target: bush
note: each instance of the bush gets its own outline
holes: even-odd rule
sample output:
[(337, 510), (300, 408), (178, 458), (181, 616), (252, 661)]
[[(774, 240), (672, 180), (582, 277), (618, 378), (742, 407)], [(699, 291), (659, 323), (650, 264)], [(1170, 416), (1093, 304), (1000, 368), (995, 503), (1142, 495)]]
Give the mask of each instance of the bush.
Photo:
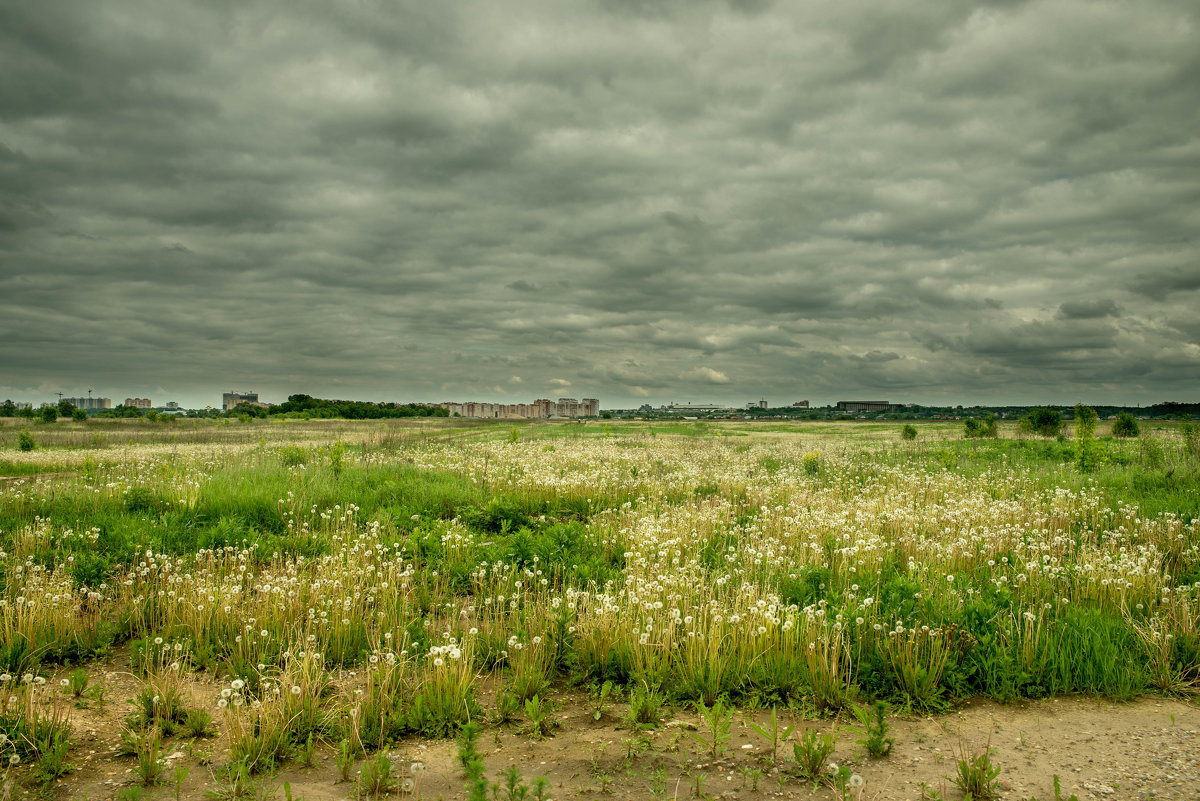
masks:
[(76, 408), (72, 410), (71, 416), (74, 421), (79, 422), (85, 422), (88, 418), (87, 412), (82, 409)]
[(906, 424), (901, 431), (901, 438), (904, 440), (916, 440), (918, 433), (916, 427), (911, 424)]
[(22, 451), (31, 451), (36, 449), (37, 447), (36, 441), (31, 433), (27, 431), (21, 431), (18, 436), (18, 448)]
[(1112, 434), (1117, 437), (1126, 438), (1135, 438), (1139, 436), (1140, 432), (1140, 427), (1135, 417), (1131, 414), (1127, 412), (1121, 412), (1117, 419), (1113, 424), (1112, 429)]
[(993, 438), (998, 436), (998, 430), (996, 418), (994, 414), (990, 414), (985, 418), (981, 420), (973, 418), (968, 418), (964, 421), (965, 433), (965, 438)]
[(47, 406), (42, 408), (41, 413), (41, 420), (45, 423), (52, 423), (56, 422), (58, 415), (58, 409), (54, 406)]
[(1025, 431), (1048, 437), (1053, 437), (1058, 435), (1062, 426), (1062, 412), (1049, 406), (1032, 410), (1020, 420), (1020, 427)]

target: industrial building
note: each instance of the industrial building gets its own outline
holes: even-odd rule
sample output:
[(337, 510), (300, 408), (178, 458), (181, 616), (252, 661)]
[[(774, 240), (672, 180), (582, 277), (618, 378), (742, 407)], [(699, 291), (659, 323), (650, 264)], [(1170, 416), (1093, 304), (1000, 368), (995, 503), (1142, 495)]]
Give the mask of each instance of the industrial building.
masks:
[(255, 392), (225, 392), (222, 397), (222, 409), (225, 411), (230, 411), (240, 403), (244, 402), (256, 405), (264, 405), (259, 402), (258, 394)]

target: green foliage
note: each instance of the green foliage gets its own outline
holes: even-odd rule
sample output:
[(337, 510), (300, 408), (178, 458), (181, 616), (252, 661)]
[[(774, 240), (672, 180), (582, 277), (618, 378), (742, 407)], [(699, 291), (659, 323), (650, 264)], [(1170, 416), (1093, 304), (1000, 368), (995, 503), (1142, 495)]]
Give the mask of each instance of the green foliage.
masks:
[(765, 728), (753, 722), (750, 725), (752, 729), (771, 744), (771, 761), (773, 765), (777, 763), (777, 755), (779, 743), (790, 738), (795, 728), (795, 723), (780, 731), (776, 708), (772, 706), (771, 710), (769, 728)]
[(881, 758), (889, 755), (895, 739), (887, 736), (889, 728), (886, 718), (887, 704), (882, 701), (877, 701), (870, 709), (856, 704), (852, 705), (852, 712), (860, 727), (857, 733), (863, 736), (857, 741), (871, 758)]
[(1097, 461), (1097, 450), (1094, 436), (1097, 420), (1097, 414), (1095, 410), (1083, 404), (1076, 404), (1074, 410), (1076, 423), (1075, 436), (1076, 452), (1079, 468), (1083, 471), (1087, 472), (1095, 469)]
[(818, 735), (815, 729), (807, 728), (802, 731), (800, 738), (793, 742), (793, 757), (801, 776), (816, 783), (825, 767), (827, 760), (833, 753), (836, 747), (836, 732)]
[(730, 736), (733, 713), (727, 706), (722, 698), (717, 698), (711, 707), (706, 707), (702, 701), (696, 705), (701, 715), (703, 725), (701, 733), (690, 733), (692, 737), (706, 749), (710, 758), (717, 759), (725, 753)]
[(556, 723), (548, 708), (548, 704), (543, 703), (536, 694), (534, 697), (525, 701), (524, 706), (526, 716), (529, 722), (528, 733), (536, 739), (543, 739), (552, 735), (552, 731)]
[(35, 450), (38, 447), (36, 441), (33, 435), (28, 431), (21, 431), (18, 435), (18, 450), (27, 452)]
[(631, 692), (626, 721), (634, 730), (656, 729), (662, 725), (662, 715), (664, 700), (661, 694), (647, 685), (643, 684), (635, 687)]
[(69, 742), (66, 729), (54, 728), (39, 736), (35, 744), (36, 760), (32, 769), (32, 776), (34, 780), (47, 787), (75, 768), (67, 759)]
[(972, 752), (966, 743), (961, 743), (956, 756), (956, 766), (955, 785), (967, 798), (984, 800), (996, 797), (999, 789), (1000, 766), (993, 763), (990, 742), (980, 752)]
[(77, 699), (81, 697), (87, 689), (89, 682), (89, 678), (85, 669), (81, 668), (77, 668), (68, 676), (67, 683), (67, 690), (73, 697)]
[(359, 780), (359, 786), (362, 791), (372, 798), (378, 798), (391, 792), (398, 784), (394, 767), (385, 752), (380, 751), (374, 758), (369, 759), (364, 763)]
[(126, 730), (123, 734), (127, 743), (132, 744), (137, 761), (134, 768), (135, 773), (144, 786), (151, 786), (160, 784), (165, 776), (165, 765), (161, 757), (161, 732), (156, 728), (139, 733)]
[(348, 739), (344, 739), (339, 742), (335, 762), (339, 770), (341, 781), (346, 782), (350, 782), (350, 773), (354, 765), (357, 753)]
[(603, 718), (613, 698), (619, 695), (619, 691), (611, 680), (606, 680), (601, 684), (592, 686), (589, 702), (592, 719), (598, 722)]
[(49, 405), (42, 408), (40, 413), (41, 421), (44, 423), (55, 423), (58, 417), (58, 408), (52, 405)]
[(967, 438), (994, 438), (998, 436), (998, 429), (996, 415), (990, 414), (982, 420), (971, 417), (965, 418), (964, 423), (965, 432), (964, 435)]
[(918, 435), (918, 431), (916, 427), (911, 424), (905, 424), (901, 430), (901, 438), (907, 441), (911, 441), (916, 439)]
[(1124, 438), (1135, 438), (1139, 436), (1140, 432), (1140, 427), (1138, 421), (1132, 414), (1123, 411), (1118, 416), (1117, 420), (1113, 422), (1112, 429), (1112, 433), (1115, 437)]
[(1059, 434), (1062, 426), (1062, 413), (1057, 409), (1050, 407), (1042, 407), (1033, 409), (1019, 421), (1020, 427), (1024, 431), (1046, 437), (1054, 437)]

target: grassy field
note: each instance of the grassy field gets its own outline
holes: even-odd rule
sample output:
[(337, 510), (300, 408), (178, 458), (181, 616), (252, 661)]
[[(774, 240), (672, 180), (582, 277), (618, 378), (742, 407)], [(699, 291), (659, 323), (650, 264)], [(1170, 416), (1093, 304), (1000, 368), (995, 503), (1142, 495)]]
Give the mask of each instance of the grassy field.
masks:
[[(889, 715), (941, 713), (980, 697), (1001, 702), (1079, 694), (1124, 701), (1146, 694), (1188, 695), (1200, 679), (1200, 446), (1192, 428), (1163, 424), (1125, 441), (1100, 432), (1082, 466), (1076, 441), (1022, 437), (1002, 425), (1000, 438), (963, 440), (961, 424), (919, 424), (916, 440), (902, 441), (898, 423), (488, 423), (441, 421), (100, 421), (39, 425), (7, 420), (0, 427), (0, 674), (9, 697), (0, 710), (0, 759), (14, 766), (3, 781), (75, 798), (70, 772), (83, 746), (68, 713), (96, 703), (95, 665), (119, 663), (135, 678), (133, 704), (113, 712), (107, 736), (135, 778), (98, 791), (132, 799), (168, 780), (160, 755), (173, 743), (219, 735), (207, 759), (222, 768), (206, 786), (230, 797), (321, 749), (362, 772), (353, 792), (413, 787), (418, 768), (392, 765), (387, 755), (417, 739), (462, 737), (464, 776), (451, 783), (458, 798), (471, 787), (477, 726), (519, 725), (536, 737), (548, 734), (564, 708), (594, 707), (597, 721), (619, 707), (632, 738), (655, 730), (668, 709), (702, 709), (699, 738), (714, 752), (730, 708), (852, 719), (882, 701)], [(818, 739), (780, 747), (790, 760), (746, 762), (800, 783)], [(849, 776), (822, 780), (845, 798)], [(32, 433), (36, 448), (19, 450), (20, 433)]]

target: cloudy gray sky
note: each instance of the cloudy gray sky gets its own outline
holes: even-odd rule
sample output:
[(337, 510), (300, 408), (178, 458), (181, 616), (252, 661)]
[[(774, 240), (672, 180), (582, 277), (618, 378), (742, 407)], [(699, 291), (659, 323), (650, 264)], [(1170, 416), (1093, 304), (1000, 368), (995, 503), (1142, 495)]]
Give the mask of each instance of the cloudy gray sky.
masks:
[(221, 390), (251, 389), (274, 401), (294, 392), (363, 399), (524, 401), (543, 396), (599, 397), (604, 408), (663, 402), (881, 398), (899, 402), (1144, 402), (1200, 399), (1200, 12), (1195, 0), (945, 0), (915, 3), (878, 0), (343, 0), (16, 0), (0, 3), (0, 397), (42, 401), (57, 391), (218, 404)]

